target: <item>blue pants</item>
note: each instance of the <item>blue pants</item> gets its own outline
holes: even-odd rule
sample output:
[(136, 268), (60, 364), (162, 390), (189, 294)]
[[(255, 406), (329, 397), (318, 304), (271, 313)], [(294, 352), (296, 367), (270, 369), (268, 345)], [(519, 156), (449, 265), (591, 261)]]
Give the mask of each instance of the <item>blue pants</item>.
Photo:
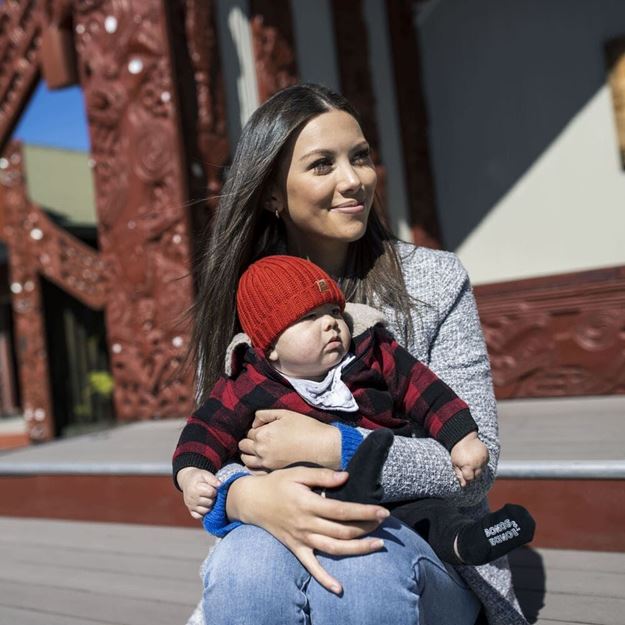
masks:
[(337, 557), (318, 554), (319, 561), (327, 571), (342, 583), (343, 594), (338, 596), (326, 590), (313, 579), (289, 550), (268, 533), (258, 527), (247, 525), (238, 527), (225, 537), (210, 557), (204, 570), (204, 612), (206, 625), (474, 625), (480, 605), (477, 599), (453, 569), (444, 565), (420, 536), (391, 517), (371, 535), (385, 539), (384, 550), (363, 556)]

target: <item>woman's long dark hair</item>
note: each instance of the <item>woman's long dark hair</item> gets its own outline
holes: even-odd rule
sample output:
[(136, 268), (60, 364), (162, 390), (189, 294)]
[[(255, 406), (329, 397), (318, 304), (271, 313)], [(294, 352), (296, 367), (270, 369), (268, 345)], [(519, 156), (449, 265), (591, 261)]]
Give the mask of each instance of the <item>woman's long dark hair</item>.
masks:
[[(197, 364), (197, 397), (201, 402), (207, 397), (218, 376), (222, 373), (227, 345), (238, 329), (235, 296), (239, 277), (249, 264), (259, 257), (286, 250), (286, 234), (282, 222), (262, 206), (263, 195), (269, 184), (275, 179), (281, 156), (288, 142), (301, 127), (311, 119), (329, 110), (342, 110), (359, 120), (357, 112), (344, 97), (320, 85), (300, 84), (279, 91), (256, 110), (243, 129), (222, 193), (205, 250), (202, 255), (198, 272), (198, 296), (192, 313), (194, 320), (193, 338), (189, 360)], [(406, 289), (394, 245), (395, 239), (383, 225), (374, 206), (363, 237), (349, 246), (348, 266), (339, 281), (349, 301), (390, 306), (408, 320), (411, 301)]]

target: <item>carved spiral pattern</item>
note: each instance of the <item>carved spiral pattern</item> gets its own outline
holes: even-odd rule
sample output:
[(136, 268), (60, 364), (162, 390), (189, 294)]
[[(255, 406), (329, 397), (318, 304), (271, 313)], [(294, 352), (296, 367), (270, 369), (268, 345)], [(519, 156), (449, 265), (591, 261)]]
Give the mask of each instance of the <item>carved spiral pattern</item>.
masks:
[(183, 416), (190, 410), (190, 391), (171, 397), (170, 385), (190, 389), (190, 379), (170, 372), (167, 364), (179, 357), (180, 345), (188, 346), (188, 331), (178, 331), (171, 319), (181, 302), (184, 307), (191, 305), (191, 284), (182, 280), (176, 293), (163, 286), (162, 264), (167, 265), (168, 273), (179, 278), (188, 273), (189, 261), (188, 217), (185, 211), (186, 195), (181, 167), (183, 159), (177, 138), (180, 125), (173, 87), (175, 83), (168, 44), (165, 6), (161, 0), (107, 0), (89, 8), (83, 7), (75, 19), (83, 34), (78, 40), (82, 83), (88, 100), (98, 108), (89, 116), (100, 227), (100, 245), (113, 284), (106, 308), (112, 371), (115, 380), (114, 399), (118, 418), (122, 420)]
[(155, 183), (165, 178), (172, 166), (171, 155), (174, 148), (170, 131), (165, 125), (156, 121), (144, 123), (137, 131), (136, 142), (137, 157), (135, 167), (135, 171), (143, 181)]
[(625, 328), (625, 315), (614, 310), (605, 310), (603, 311), (593, 311), (580, 315), (574, 329), (573, 335), (579, 346), (586, 350), (593, 351), (602, 351), (619, 342), (619, 332)]
[(596, 394), (625, 393), (625, 267), (611, 270), (600, 270), (571, 275), (479, 287), (475, 290), (491, 362), (496, 393), (499, 398), (561, 396)]

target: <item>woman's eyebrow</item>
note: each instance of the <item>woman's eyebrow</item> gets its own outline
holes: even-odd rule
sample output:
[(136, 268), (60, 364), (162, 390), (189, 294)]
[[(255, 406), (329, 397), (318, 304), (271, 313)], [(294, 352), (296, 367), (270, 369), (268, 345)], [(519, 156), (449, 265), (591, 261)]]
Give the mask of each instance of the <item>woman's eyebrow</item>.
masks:
[[(317, 148), (308, 152), (301, 156), (299, 160), (302, 161), (310, 157), (316, 155), (331, 156), (335, 153), (333, 150), (321, 148)], [(349, 152), (351, 152), (365, 148), (369, 150), (369, 143), (365, 140), (352, 147)]]
[(320, 149), (315, 149), (308, 152), (303, 155), (299, 160), (304, 160), (309, 157), (315, 155), (319, 154), (320, 155), (325, 155), (325, 156), (334, 154), (333, 153), (333, 151), (328, 149), (318, 148)]

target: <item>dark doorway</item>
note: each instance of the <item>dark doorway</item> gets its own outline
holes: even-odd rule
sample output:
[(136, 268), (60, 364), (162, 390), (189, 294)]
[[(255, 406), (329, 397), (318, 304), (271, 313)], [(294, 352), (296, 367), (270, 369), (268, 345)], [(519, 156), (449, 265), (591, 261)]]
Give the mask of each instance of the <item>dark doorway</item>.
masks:
[(42, 278), (42, 296), (46, 329), (51, 389), (55, 421), (55, 436), (71, 436), (112, 426), (115, 420), (112, 399), (113, 382), (109, 367), (104, 316), (102, 312), (91, 310), (50, 282)]

